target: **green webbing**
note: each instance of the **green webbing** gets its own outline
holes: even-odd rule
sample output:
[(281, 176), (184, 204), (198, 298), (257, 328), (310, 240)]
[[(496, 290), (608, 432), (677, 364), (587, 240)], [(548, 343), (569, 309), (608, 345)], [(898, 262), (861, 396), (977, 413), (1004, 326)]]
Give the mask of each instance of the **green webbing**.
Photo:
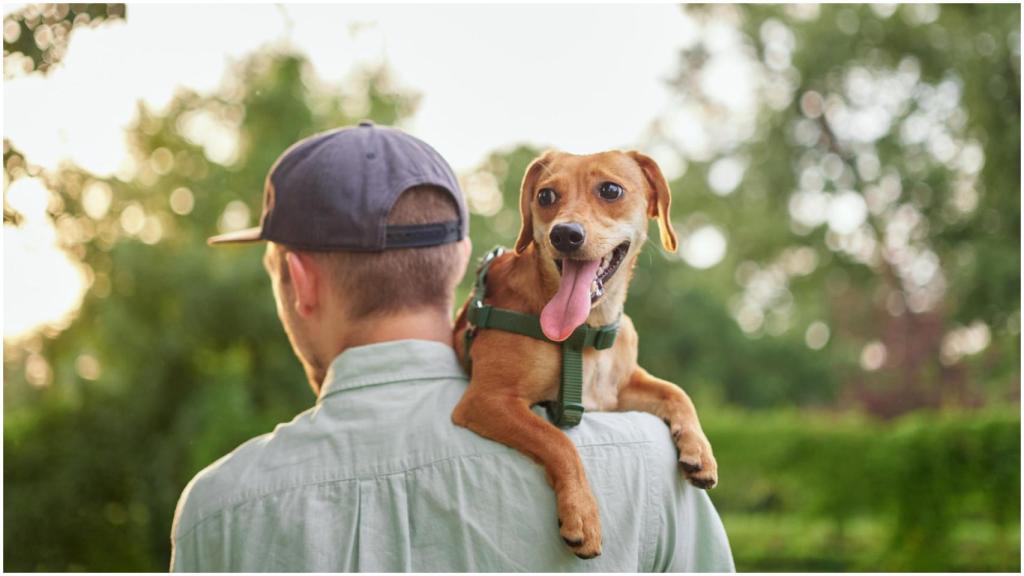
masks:
[(584, 411), (582, 400), (583, 361), (582, 351), (562, 345), (562, 378), (557, 402), (550, 404), (548, 408), (553, 420), (560, 426), (576, 426), (580, 421)]
[(583, 324), (576, 329), (569, 338), (560, 343), (548, 339), (542, 331), (538, 317), (510, 310), (497, 308), (483, 303), (486, 293), (486, 275), (491, 263), (505, 250), (498, 246), (485, 256), (480, 266), (467, 311), (467, 321), (471, 325), (464, 334), (464, 349), (467, 371), (471, 370), (470, 348), (477, 330), (482, 328), (495, 329), (516, 333), (560, 345), (562, 349), (562, 372), (558, 400), (548, 406), (549, 414), (556, 425), (564, 427), (575, 426), (580, 422), (584, 409), (582, 402), (583, 370), (582, 350), (588, 346), (599, 350), (609, 348), (614, 344), (619, 322), (596, 328)]

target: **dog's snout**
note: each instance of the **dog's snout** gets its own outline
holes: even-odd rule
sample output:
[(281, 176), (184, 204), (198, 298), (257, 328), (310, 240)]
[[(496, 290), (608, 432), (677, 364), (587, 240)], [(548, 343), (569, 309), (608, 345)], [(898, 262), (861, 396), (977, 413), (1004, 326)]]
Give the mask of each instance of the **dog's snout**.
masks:
[(586, 236), (583, 226), (578, 223), (572, 222), (555, 225), (552, 229), (549, 236), (553, 247), (557, 250), (564, 253), (570, 253), (580, 248), (584, 243)]

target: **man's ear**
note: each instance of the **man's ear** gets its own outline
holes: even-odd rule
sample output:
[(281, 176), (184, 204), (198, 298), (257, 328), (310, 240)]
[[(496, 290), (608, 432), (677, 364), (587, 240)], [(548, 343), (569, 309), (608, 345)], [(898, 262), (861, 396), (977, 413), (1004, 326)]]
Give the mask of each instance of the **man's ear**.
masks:
[(555, 152), (547, 151), (531, 163), (525, 172), (521, 187), (520, 205), (521, 221), (521, 228), (514, 248), (517, 253), (522, 253), (533, 240), (532, 212), (531, 208), (534, 190), (537, 181), (548, 165)]
[(463, 279), (469, 263), (472, 257), (472, 241), (468, 235), (457, 243), (458, 249), (457, 277), (453, 278), (452, 290)]
[(670, 219), (671, 191), (667, 182), (656, 162), (648, 156), (635, 151), (631, 151), (627, 153), (641, 168), (647, 181), (649, 190), (648, 199), (648, 218), (657, 218), (662, 245), (668, 252), (675, 252), (677, 248), (677, 238)]
[(298, 314), (306, 319), (319, 307), (318, 296), (318, 288), (321, 280), (319, 268), (311, 255), (290, 251), (286, 252), (286, 264), (294, 291), (295, 297), (295, 307)]

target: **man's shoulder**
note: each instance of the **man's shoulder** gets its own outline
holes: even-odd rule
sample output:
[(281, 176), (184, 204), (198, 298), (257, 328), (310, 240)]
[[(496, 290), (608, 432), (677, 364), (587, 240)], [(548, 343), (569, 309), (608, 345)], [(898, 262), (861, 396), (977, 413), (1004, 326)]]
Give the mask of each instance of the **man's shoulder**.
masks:
[(220, 508), (224, 496), (239, 491), (238, 476), (232, 472), (251, 450), (251, 447), (258, 445), (266, 435), (264, 435), (250, 440), (197, 473), (186, 486), (179, 499), (174, 521), (173, 533), (176, 537), (187, 533), (205, 517)]
[(264, 471), (273, 452), (273, 444), (279, 443), (281, 437), (290, 435), (308, 425), (311, 409), (296, 416), (291, 422), (279, 424), (273, 431), (249, 439), (196, 474), (183, 490), (178, 502), (174, 520), (173, 535), (179, 536), (186, 533), (205, 519), (255, 496), (266, 487), (266, 475)]
[(667, 428), (663, 422), (655, 416), (644, 412), (603, 412), (587, 411), (579, 426), (566, 429), (568, 435), (583, 444), (650, 442), (657, 442), (667, 437)]
[(579, 448), (594, 447), (605, 445), (624, 446), (635, 446), (650, 452), (652, 457), (671, 463), (675, 462), (675, 450), (667, 426), (656, 416), (642, 412), (587, 412), (579, 426), (566, 430), (567, 434)]
[[(593, 461), (595, 465), (617, 462), (621, 459), (608, 459), (607, 450), (635, 452), (645, 464), (645, 469), (641, 472), (649, 489), (666, 496), (676, 489), (675, 482), (678, 472), (678, 453), (665, 422), (646, 412), (588, 412), (579, 426), (565, 431), (577, 447), (584, 462)], [(588, 458), (592, 453), (594, 458)]]
[[(274, 431), (251, 439), (199, 472), (186, 487), (180, 498), (175, 518), (174, 535), (182, 535), (205, 520), (231, 508), (262, 497), (270, 491), (297, 487), (313, 477), (342, 479), (404, 472), (455, 460), (501, 459), (503, 466), (535, 467), (523, 454), (451, 424), (450, 413), (436, 413), (431, 424), (410, 421), (401, 432), (405, 440), (387, 434), (380, 427), (366, 428), (337, 427), (323, 423), (337, 419), (313, 418), (318, 409), (314, 408), (297, 415), (291, 422), (277, 426)], [(666, 427), (657, 417), (640, 412), (587, 412), (579, 426), (564, 430), (578, 448), (584, 461), (599, 467), (612, 460), (605, 457), (609, 450), (642, 452), (644, 461), (662, 461), (657, 467), (672, 467), (675, 461), (674, 450)], [(378, 449), (360, 451), (360, 461), (350, 463), (327, 446), (336, 442), (340, 445), (369, 445)], [(384, 443), (405, 447), (405, 455), (390, 454)], [(332, 466), (332, 471), (319, 470), (324, 465)], [(315, 462), (319, 471), (309, 470)]]

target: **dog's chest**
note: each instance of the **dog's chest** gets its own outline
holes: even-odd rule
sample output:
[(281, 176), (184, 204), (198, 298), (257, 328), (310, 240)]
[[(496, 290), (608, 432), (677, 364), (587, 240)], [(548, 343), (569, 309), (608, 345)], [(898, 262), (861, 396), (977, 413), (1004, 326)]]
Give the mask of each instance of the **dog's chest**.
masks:
[(617, 408), (618, 398), (619, 378), (616, 370), (614, 354), (595, 350), (586, 350), (584, 354), (584, 391), (583, 398), (585, 410), (610, 411)]

